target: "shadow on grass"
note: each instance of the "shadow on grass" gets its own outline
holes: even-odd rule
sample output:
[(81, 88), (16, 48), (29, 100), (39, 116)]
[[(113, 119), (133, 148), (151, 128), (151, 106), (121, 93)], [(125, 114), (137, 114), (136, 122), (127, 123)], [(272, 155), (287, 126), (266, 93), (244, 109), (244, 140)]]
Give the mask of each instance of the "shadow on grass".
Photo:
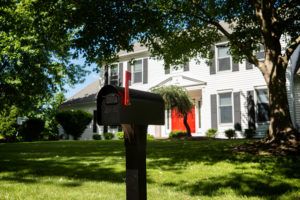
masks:
[(268, 176), (264, 176), (249, 174), (240, 174), (232, 173), (225, 176), (220, 176), (206, 180), (198, 181), (193, 184), (186, 184), (182, 182), (178, 184), (170, 183), (166, 183), (162, 185), (169, 187), (173, 187), (177, 190), (182, 191), (188, 191), (189, 195), (195, 196), (202, 195), (211, 197), (218, 196), (226, 194), (226, 189), (230, 189), (235, 191), (235, 193), (241, 196), (254, 197), (262, 197), (265, 199), (276, 199), (290, 191), (295, 191), (299, 189), (299, 188), (287, 183), (279, 181)]
[[(212, 166), (220, 162), (226, 162), (234, 164), (241, 173), (232, 173), (214, 177), (207, 180), (203, 179), (190, 183), (167, 182), (158, 184), (180, 191), (186, 191), (192, 196), (202, 195), (209, 196), (213, 196), (227, 189), (233, 189), (237, 195), (255, 196), (259, 196), (269, 199), (273, 199), (290, 191), (299, 190), (299, 187), (291, 185), (290, 183), (284, 181), (284, 179), (300, 179), (300, 157), (287, 157), (262, 156), (245, 154), (236, 154), (231, 151), (232, 147), (242, 142), (240, 141), (149, 141), (147, 148), (147, 169), (160, 169), (179, 174), (185, 171), (187, 167), (193, 163), (201, 163)], [(61, 177), (69, 179), (68, 183), (63, 182), (61, 186), (70, 187), (77, 187), (81, 185), (83, 181), (104, 181), (114, 183), (125, 183), (125, 160), (124, 145), (122, 141), (92, 141), (84, 142), (79, 141), (75, 142), (46, 142), (11, 144), (0, 145), (0, 179), (4, 181), (12, 181), (24, 183), (37, 183), (40, 181), (39, 177)], [(261, 174), (252, 174), (242, 173), (243, 165), (248, 163), (257, 163), (256, 167), (261, 171)], [(279, 181), (272, 176), (282, 176), (283, 180)], [(148, 183), (157, 183), (149, 177), (148, 177)], [(9, 173), (1, 176), (4, 172)]]
[[(121, 142), (115, 142), (110, 144), (106, 143), (96, 143), (92, 142), (88, 143), (78, 142), (55, 142), (49, 143), (38, 142), (36, 143), (23, 143), (2, 145), (0, 148), (0, 180), (7, 181), (13, 181), (23, 183), (37, 183), (40, 181), (39, 177), (67, 178), (74, 181), (67, 183), (63, 183), (64, 186), (71, 187), (81, 186), (80, 181), (105, 181), (115, 183), (123, 183), (125, 180), (125, 169), (121, 168), (125, 164), (123, 147)], [(10, 175), (1, 175), (1, 173), (7, 173)], [(112, 166), (119, 166), (115, 168)]]
[(206, 165), (214, 165), (220, 162), (227, 162), (235, 165), (237, 169), (242, 169), (246, 167), (241, 164), (254, 163), (258, 163), (257, 168), (267, 174), (273, 174), (285, 176), (287, 178), (300, 178), (300, 156), (264, 156), (240, 153), (236, 153), (232, 151), (233, 147), (244, 141), (226, 141), (191, 141), (190, 142), (184, 141), (166, 142), (156, 143), (158, 142), (150, 143), (148, 146), (147, 158), (149, 159), (147, 166), (151, 168), (159, 168), (165, 170), (175, 171), (179, 173), (192, 163), (198, 163), (200, 162)]

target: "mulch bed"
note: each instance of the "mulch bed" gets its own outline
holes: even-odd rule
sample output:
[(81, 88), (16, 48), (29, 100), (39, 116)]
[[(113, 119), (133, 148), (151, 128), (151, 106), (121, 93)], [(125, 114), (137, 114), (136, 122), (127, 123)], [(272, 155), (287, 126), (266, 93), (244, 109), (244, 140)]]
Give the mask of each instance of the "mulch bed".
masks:
[(294, 142), (287, 141), (283, 141), (277, 142), (279, 141), (273, 142), (269, 142), (265, 140), (261, 140), (254, 142), (250, 143), (246, 143), (235, 147), (233, 149), (234, 152), (241, 152), (253, 154), (258, 155), (289, 155), (300, 156), (300, 141), (292, 141)]

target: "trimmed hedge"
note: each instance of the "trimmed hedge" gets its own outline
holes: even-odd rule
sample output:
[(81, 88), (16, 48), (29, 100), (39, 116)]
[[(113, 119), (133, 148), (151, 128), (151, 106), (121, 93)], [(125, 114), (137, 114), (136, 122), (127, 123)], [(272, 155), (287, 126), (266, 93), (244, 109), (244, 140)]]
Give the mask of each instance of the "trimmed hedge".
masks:
[(236, 137), (236, 133), (234, 129), (229, 129), (225, 131), (225, 133), (226, 137), (230, 139), (234, 137)]
[(207, 130), (205, 134), (206, 134), (207, 137), (211, 138), (215, 138), (215, 137), (217, 133), (217, 129), (215, 129), (211, 128)]
[(255, 130), (251, 129), (245, 129), (244, 134), (247, 139), (249, 139), (253, 138), (256, 133)]
[(23, 123), (20, 128), (20, 134), (25, 141), (31, 141), (38, 140), (41, 138), (41, 134), (44, 129), (45, 124), (44, 120), (37, 118), (30, 118)]
[(114, 138), (114, 134), (112, 133), (106, 132), (108, 133), (103, 133), (103, 135), (106, 141), (107, 140), (112, 140)]
[(93, 134), (93, 136), (92, 136), (94, 140), (101, 140), (102, 138), (103, 137), (99, 134)]
[(73, 111), (74, 110), (69, 110), (67, 111), (61, 111), (56, 114), (56, 119), (61, 126), (62, 126), (66, 134), (69, 135), (73, 136), (74, 140), (76, 140), (80, 138), (87, 126), (91, 122), (92, 118), (92, 116), (91, 114), (84, 111), (79, 110)]
[(173, 130), (175, 131), (171, 131), (169, 134), (169, 138), (173, 138), (180, 139), (181, 138), (186, 137), (187, 133), (185, 131), (179, 130)]

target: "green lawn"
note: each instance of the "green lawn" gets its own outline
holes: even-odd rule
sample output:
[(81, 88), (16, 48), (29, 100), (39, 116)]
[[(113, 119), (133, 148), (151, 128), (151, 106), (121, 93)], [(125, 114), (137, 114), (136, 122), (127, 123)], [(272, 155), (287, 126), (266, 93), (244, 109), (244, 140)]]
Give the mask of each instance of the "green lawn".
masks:
[[(300, 199), (300, 157), (285, 157), (259, 156), (231, 153), (231, 147), (242, 142), (237, 140), (232, 141), (207, 140), (203, 141), (148, 141), (147, 158), (147, 178), (148, 200), (158, 200), (223, 199)], [(125, 199), (125, 171), (124, 146), (122, 141), (60, 141), (58, 142), (41, 142), (6, 144), (0, 144), (0, 200), (9, 199), (32, 200), (65, 199), (92, 200), (90, 199), (111, 200)]]

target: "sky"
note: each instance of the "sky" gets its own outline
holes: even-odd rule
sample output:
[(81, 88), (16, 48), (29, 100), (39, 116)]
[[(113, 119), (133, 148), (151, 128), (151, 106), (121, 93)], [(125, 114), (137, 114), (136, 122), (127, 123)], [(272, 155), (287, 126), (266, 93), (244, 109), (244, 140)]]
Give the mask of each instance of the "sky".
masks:
[[(91, 65), (86, 68), (89, 72), (92, 72), (85, 77), (84, 76), (85, 81), (82, 83), (77, 84), (73, 86), (65, 85), (66, 92), (64, 94), (67, 99), (73, 96), (74, 95), (89, 84), (93, 82), (99, 78), (99, 73), (93, 72), (92, 70), (95, 66), (96, 65)], [(77, 59), (79, 60), (72, 60), (71, 62), (78, 64), (82, 64), (84, 63), (84, 59), (82, 58)]]

